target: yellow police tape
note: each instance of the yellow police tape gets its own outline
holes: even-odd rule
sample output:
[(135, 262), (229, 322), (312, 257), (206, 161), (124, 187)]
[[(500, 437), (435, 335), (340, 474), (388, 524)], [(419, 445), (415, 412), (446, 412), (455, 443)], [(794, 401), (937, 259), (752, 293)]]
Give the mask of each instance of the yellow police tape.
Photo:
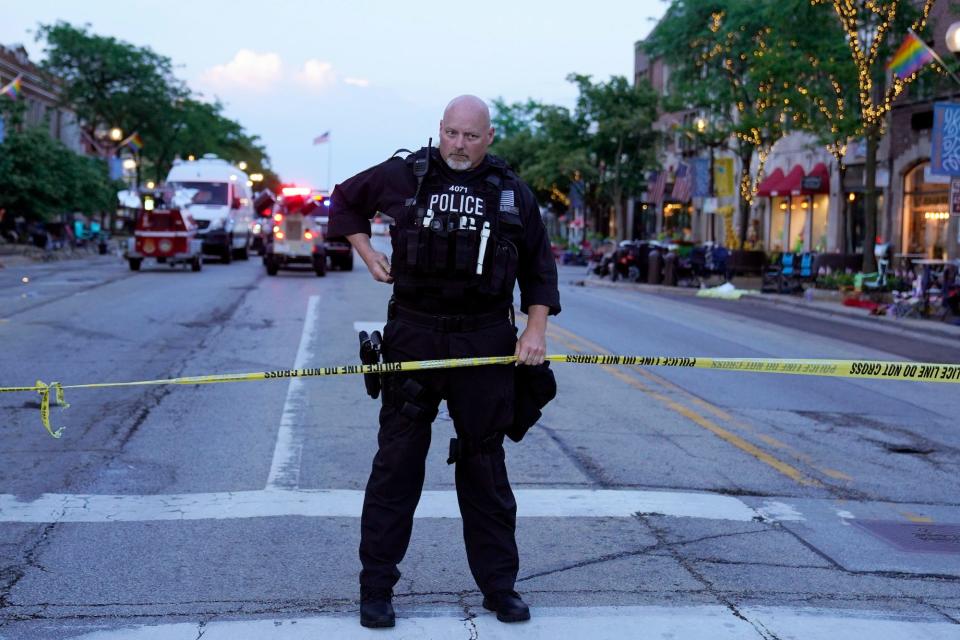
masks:
[[(719, 358), (567, 354), (545, 356), (547, 361), (579, 364), (693, 368), (760, 373), (773, 373), (830, 377), (956, 383), (960, 383), (960, 365), (917, 362), (840, 360), (820, 359)], [(48, 384), (38, 380), (33, 387), (0, 387), (0, 393), (36, 391), (41, 395), (40, 409), (43, 426), (54, 439), (61, 437), (63, 429), (53, 430), (50, 421), (50, 397), (53, 392), (56, 405), (65, 408), (69, 406), (64, 399), (64, 390), (173, 384), (188, 385), (294, 378), (428, 370), (490, 365), (514, 364), (517, 359), (514, 355), (490, 357), (462, 358), (314, 368), (291, 369), (260, 372), (195, 376), (143, 381), (66, 385), (56, 382)]]

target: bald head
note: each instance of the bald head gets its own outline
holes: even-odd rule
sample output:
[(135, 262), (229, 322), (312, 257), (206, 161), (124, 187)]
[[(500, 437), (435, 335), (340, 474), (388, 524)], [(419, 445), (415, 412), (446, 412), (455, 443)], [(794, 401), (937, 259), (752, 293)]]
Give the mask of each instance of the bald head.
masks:
[(491, 124), (489, 109), (483, 100), (473, 95), (461, 95), (450, 101), (445, 109), (440, 123), (439, 150), (448, 166), (457, 171), (464, 171), (478, 166), (484, 159), (486, 152), (494, 137), (494, 130)]

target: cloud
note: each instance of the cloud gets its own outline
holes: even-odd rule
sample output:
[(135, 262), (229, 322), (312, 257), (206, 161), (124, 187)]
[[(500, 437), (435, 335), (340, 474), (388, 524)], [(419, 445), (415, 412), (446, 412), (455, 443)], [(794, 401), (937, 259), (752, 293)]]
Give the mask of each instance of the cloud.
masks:
[(370, 81), (362, 78), (347, 77), (343, 80), (346, 84), (364, 88), (370, 86)]
[(300, 71), (297, 73), (295, 78), (296, 82), (302, 86), (318, 91), (326, 89), (336, 83), (337, 76), (331, 63), (315, 59), (311, 59), (306, 61)]
[(283, 64), (278, 53), (260, 53), (246, 49), (240, 49), (231, 61), (223, 65), (217, 65), (205, 71), (201, 77), (201, 81), (214, 87), (220, 89), (238, 88), (263, 91), (268, 89), (275, 83), (281, 79), (283, 74)]

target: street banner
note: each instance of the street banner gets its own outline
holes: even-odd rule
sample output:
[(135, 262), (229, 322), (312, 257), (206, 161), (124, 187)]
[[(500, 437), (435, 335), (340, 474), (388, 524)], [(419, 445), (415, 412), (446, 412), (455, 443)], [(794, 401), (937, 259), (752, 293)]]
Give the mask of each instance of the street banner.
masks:
[(4, 120), (1, 114), (0, 116), (0, 143), (3, 143), (4, 139), (5, 139)]
[(730, 197), (734, 195), (735, 189), (734, 162), (732, 158), (717, 158), (714, 162), (714, 195), (717, 197)]
[(693, 174), (693, 197), (710, 197), (710, 160), (707, 158), (696, 158), (691, 161)]
[(960, 176), (960, 104), (950, 103), (934, 103), (934, 121), (932, 135), (932, 150), (930, 168), (931, 173), (956, 177)]

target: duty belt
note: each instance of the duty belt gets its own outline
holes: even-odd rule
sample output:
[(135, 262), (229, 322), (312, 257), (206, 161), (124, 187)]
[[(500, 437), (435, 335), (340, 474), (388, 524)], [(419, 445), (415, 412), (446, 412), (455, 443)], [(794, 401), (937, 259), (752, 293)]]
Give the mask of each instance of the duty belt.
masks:
[(392, 318), (441, 332), (467, 332), (501, 324), (506, 320), (510, 321), (512, 317), (511, 309), (506, 308), (486, 313), (461, 315), (435, 315), (414, 310), (396, 305), (394, 308)]

